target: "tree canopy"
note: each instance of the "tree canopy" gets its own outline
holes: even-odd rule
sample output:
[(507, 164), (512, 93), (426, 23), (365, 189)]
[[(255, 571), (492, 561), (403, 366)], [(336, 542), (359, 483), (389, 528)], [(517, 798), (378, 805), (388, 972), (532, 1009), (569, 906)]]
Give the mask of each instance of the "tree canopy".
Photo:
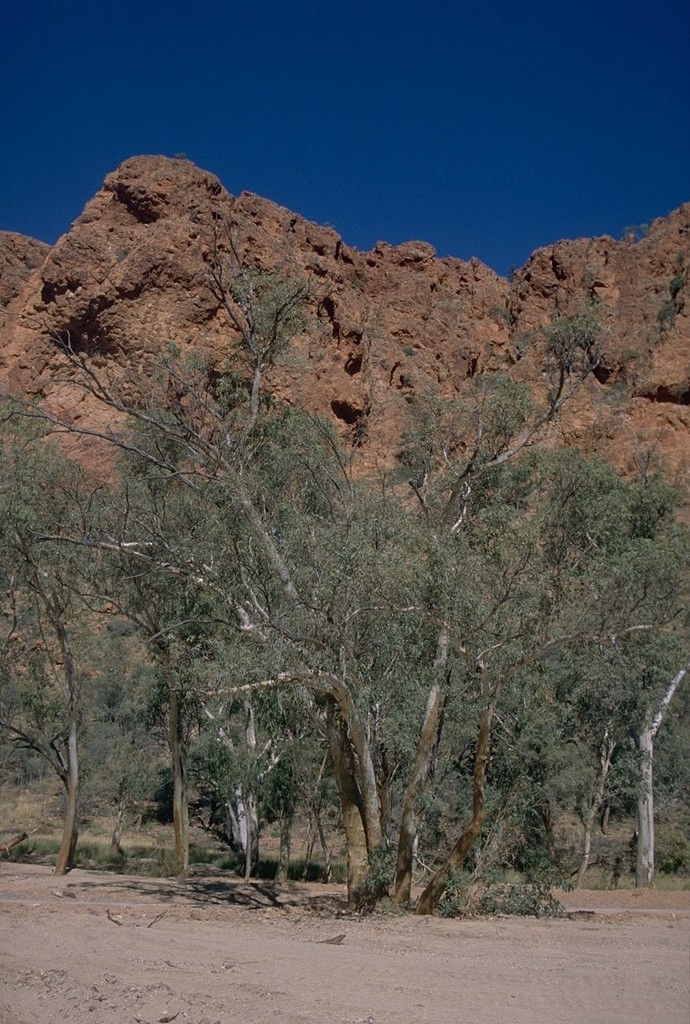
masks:
[[(212, 283), (242, 353), (223, 373), (171, 350), (160, 364), (162, 405), (133, 403), (61, 339), (78, 386), (121, 417), (122, 426), (99, 433), (118, 459), (112, 484), (93, 483), (42, 434), (82, 429), (51, 411), (22, 402), (4, 401), (0, 487), (4, 603), (0, 719), (4, 740), (37, 750), (63, 779), (70, 798), (64, 866), (73, 860), (79, 799), (78, 756), (97, 734), (107, 738), (112, 786), (107, 797), (122, 817), (157, 749), (141, 738), (156, 728), (169, 756), (177, 871), (188, 871), (190, 791), (199, 817), (241, 853), (247, 875), (256, 868), (261, 818), (280, 819), (287, 850), (295, 808), (302, 805), (324, 850), (323, 807), (337, 793), (348, 858), (348, 892), (351, 906), (365, 907), (389, 892), (409, 904), (415, 864), (428, 868), (417, 910), (431, 913), (478, 843), (489, 850), (497, 821), (511, 809), (513, 836), (504, 853), (523, 866), (558, 866), (553, 824), (558, 814), (577, 813), (584, 829), (579, 879), (588, 865), (593, 821), (606, 804), (651, 792), (651, 744), (688, 660), (688, 532), (675, 521), (675, 493), (659, 478), (624, 480), (606, 463), (544, 444), (559, 409), (597, 364), (599, 332), (591, 310), (547, 331), (548, 393), (540, 406), (523, 386), (500, 376), (477, 378), (457, 402), (419, 398), (394, 472), (373, 477), (360, 473), (328, 424), (266, 396), (264, 376), (303, 324), (304, 283), (245, 272), (228, 244), (212, 266)], [(119, 682), (97, 653), (99, 636), (122, 625)]]

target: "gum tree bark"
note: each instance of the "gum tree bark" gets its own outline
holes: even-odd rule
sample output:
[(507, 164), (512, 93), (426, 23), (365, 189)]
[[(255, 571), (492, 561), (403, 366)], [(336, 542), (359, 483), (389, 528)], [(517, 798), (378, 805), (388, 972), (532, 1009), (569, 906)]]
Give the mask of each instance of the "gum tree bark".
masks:
[(470, 822), (457, 841), (445, 863), (438, 870), (432, 878), (419, 899), (416, 910), (417, 915), (428, 915), (434, 913), (439, 902), (453, 873), (459, 869), (468, 853), (481, 832), (485, 817), (485, 782), (494, 709), (493, 701), (482, 712), (477, 738), (477, 748), (473, 776), (473, 808)]
[(434, 667), (437, 675), (429, 693), (412, 772), (406, 789), (400, 826), (393, 897), (396, 902), (407, 906), (410, 900), (415, 843), (419, 826), (419, 813), (420, 799), (427, 786), (442, 721), (443, 699), (443, 681), (440, 676), (447, 665), (449, 638), (445, 628), (439, 635), (436, 658)]
[(648, 713), (645, 722), (637, 740), (637, 746), (641, 760), (641, 786), (638, 801), (638, 822), (636, 880), (636, 887), (653, 887), (655, 872), (655, 833), (654, 810), (653, 772), (654, 741), (673, 697), (680, 684), (690, 668), (689, 662), (676, 675), (671, 681), (657, 709)]
[(339, 794), (346, 838), (347, 856), (347, 879), (348, 907), (355, 910), (362, 905), (366, 897), (366, 884), (369, 873), (369, 852), (364, 809), (361, 794), (356, 781), (356, 771), (351, 745), (348, 741), (346, 723), (333, 707), (328, 713), (327, 733), (332, 765)]
[[(244, 878), (248, 880), (258, 868), (259, 856), (259, 826), (255, 792), (252, 786), (247, 785), (243, 790), (241, 798), (244, 822)], [(245, 742), (247, 753), (253, 766), (255, 762), (257, 745), (255, 721), (251, 702), (248, 698), (245, 702)]]
[(54, 870), (55, 875), (64, 875), (73, 867), (79, 832), (78, 806), (80, 783), (79, 773), (76, 713), (71, 710), (68, 733), (67, 748), (67, 764), (63, 782), (65, 786), (67, 801), (62, 837)]

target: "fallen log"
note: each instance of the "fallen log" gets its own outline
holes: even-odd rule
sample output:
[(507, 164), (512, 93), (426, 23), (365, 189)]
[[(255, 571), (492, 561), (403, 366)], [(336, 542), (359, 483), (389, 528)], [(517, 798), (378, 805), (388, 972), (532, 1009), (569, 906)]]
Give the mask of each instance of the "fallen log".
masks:
[(28, 831), (24, 831), (10, 840), (7, 844), (0, 844), (0, 853), (2, 853), (6, 856), (9, 856), (9, 852), (13, 847), (18, 845), (22, 842), (27, 839), (29, 834)]

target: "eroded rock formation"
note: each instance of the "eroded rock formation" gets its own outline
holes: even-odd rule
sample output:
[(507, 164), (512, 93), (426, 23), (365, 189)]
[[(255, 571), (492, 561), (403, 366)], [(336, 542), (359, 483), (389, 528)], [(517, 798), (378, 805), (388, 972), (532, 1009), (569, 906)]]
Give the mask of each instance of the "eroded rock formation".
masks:
[(366, 253), (349, 248), (333, 229), (316, 225), (254, 194), (229, 195), (216, 177), (181, 159), (136, 156), (111, 173), (70, 230), (53, 247), (13, 234), (0, 234), (0, 382), (66, 409), (72, 417), (96, 424), (103, 412), (66, 385), (67, 366), (55, 338), (66, 338), (100, 370), (116, 376), (133, 394), (153, 384), (156, 357), (172, 342), (183, 352), (198, 350), (221, 368), (230, 356), (233, 328), (209, 285), (208, 268), (218, 230), (229, 231), (245, 265), (305, 277), (311, 284), (307, 326), (272, 374), (271, 387), (292, 402), (336, 419), (342, 435), (357, 446), (364, 465), (389, 460), (398, 448), (415, 395), (435, 387), (444, 396), (459, 392), (469, 378), (482, 371), (503, 371), (538, 386), (544, 377), (542, 328), (556, 315), (574, 315), (593, 300), (605, 331), (605, 353), (601, 365), (568, 408), (560, 424), (562, 441), (605, 456), (628, 473), (657, 461), (668, 475), (682, 483), (690, 466), (690, 203), (652, 225), (645, 237), (617, 241), (608, 237), (560, 242), (536, 252), (510, 283), (476, 260), (438, 259), (430, 245), (414, 241), (395, 247), (382, 242)]

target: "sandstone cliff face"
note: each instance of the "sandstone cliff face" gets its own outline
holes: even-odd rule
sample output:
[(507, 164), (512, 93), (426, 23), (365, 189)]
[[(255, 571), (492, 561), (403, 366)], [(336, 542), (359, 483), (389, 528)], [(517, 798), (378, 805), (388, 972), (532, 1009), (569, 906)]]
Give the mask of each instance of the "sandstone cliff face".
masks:
[(541, 329), (556, 315), (576, 313), (593, 298), (606, 331), (604, 363), (567, 410), (560, 425), (563, 441), (603, 454), (628, 473), (659, 458), (671, 476), (681, 481), (690, 464), (690, 303), (687, 296), (690, 259), (690, 204), (655, 224), (643, 240), (579, 239), (538, 250), (510, 283), (476, 260), (438, 259), (430, 245), (414, 241), (395, 248), (382, 242), (366, 254), (347, 247), (334, 230), (316, 225), (249, 192), (232, 198), (216, 178), (185, 160), (137, 156), (111, 174), (66, 235), (52, 248), (17, 235), (0, 235), (0, 303), (6, 307), (0, 326), (0, 381), (67, 409), (72, 417), (96, 424), (102, 412), (65, 385), (66, 364), (54, 337), (67, 337), (102, 372), (115, 376), (134, 394), (152, 381), (156, 357), (171, 341), (183, 351), (200, 350), (220, 367), (227, 359), (234, 330), (208, 285), (208, 259), (218, 225), (227, 226), (247, 265), (306, 277), (311, 287), (307, 328), (274, 372), (271, 387), (294, 403), (335, 418), (344, 437), (357, 444), (363, 464), (389, 460), (397, 450), (415, 394), (434, 388), (444, 395), (460, 394), (468, 379), (483, 371), (505, 371), (538, 386), (543, 377)]
[(606, 456), (628, 473), (656, 458), (669, 474), (677, 478), (686, 472), (690, 461), (690, 305), (688, 301), (688, 279), (690, 275), (690, 204), (685, 205), (666, 218), (655, 221), (645, 238), (616, 241), (608, 237), (562, 242), (536, 252), (515, 278), (509, 299), (514, 341), (519, 350), (528, 349), (532, 330), (554, 313), (571, 314), (586, 300), (596, 300), (598, 314), (606, 328), (604, 359), (593, 380), (563, 418), (568, 440)]
[(14, 233), (0, 231), (0, 310), (4, 308), (19, 295), (32, 271), (41, 265), (50, 250), (50, 246), (34, 239)]

